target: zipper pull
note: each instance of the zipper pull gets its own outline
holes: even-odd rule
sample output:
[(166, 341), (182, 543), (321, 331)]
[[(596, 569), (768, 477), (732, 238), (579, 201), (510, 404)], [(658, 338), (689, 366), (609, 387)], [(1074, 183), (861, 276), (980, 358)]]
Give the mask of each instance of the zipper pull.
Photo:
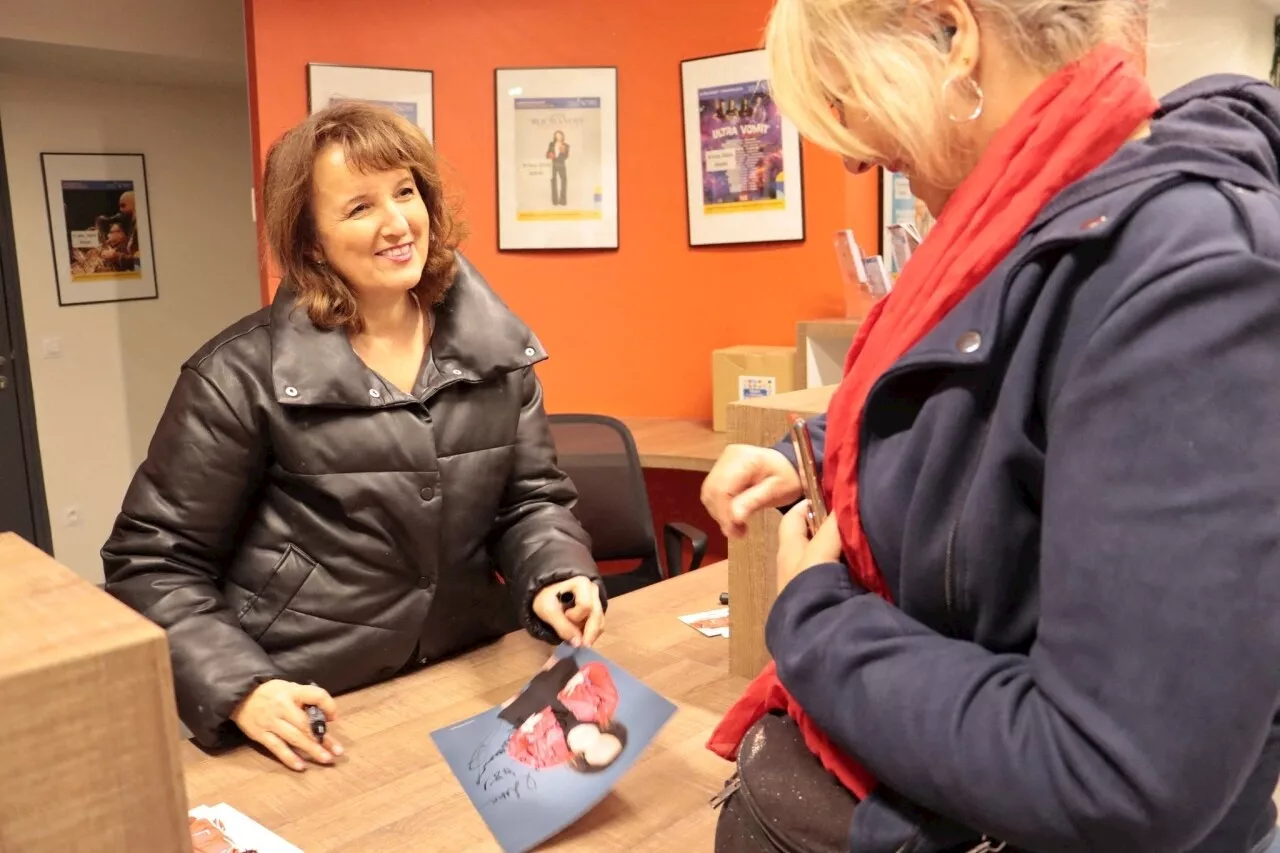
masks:
[(1004, 841), (993, 841), (984, 835), (981, 843), (967, 851), (967, 853), (999, 853), (1005, 849), (1007, 845)]
[(709, 800), (709, 804), (712, 809), (717, 809), (734, 793), (741, 787), (741, 781), (739, 776), (735, 774), (732, 778), (728, 780), (724, 788)]

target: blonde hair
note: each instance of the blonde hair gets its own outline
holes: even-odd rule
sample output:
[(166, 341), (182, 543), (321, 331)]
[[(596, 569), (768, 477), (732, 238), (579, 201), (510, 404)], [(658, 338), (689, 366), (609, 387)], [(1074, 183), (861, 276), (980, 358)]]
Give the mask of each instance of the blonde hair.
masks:
[[(921, 177), (940, 187), (956, 186), (964, 173), (956, 154), (943, 91), (947, 55), (940, 48), (940, 22), (932, 4), (918, 0), (777, 0), (765, 33), (774, 95), (782, 112), (793, 121), (804, 136), (823, 147), (860, 162), (907, 160)], [(1141, 40), (1144, 0), (967, 0), (988, 39), (999, 38), (1026, 67), (1047, 74), (1077, 59), (1101, 43), (1115, 43), (1133, 49)], [(833, 109), (840, 106), (860, 134), (849, 131)]]

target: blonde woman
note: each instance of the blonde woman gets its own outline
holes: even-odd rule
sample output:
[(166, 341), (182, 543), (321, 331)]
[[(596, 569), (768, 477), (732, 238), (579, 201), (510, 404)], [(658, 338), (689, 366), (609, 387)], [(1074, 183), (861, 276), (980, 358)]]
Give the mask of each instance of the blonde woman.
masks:
[[(1268, 847), (1276, 816), (1271, 800), (1280, 763), (1280, 341), (1280, 94), (1262, 81), (1226, 76), (1200, 80), (1156, 104), (1132, 58), (1141, 28), (1142, 0), (778, 0), (768, 30), (774, 91), (783, 112), (857, 172), (879, 166), (906, 173), (938, 222), (889, 296), (867, 318), (827, 414), (815, 430), (830, 521), (809, 539), (800, 505), (783, 517), (778, 558), (779, 594), (766, 629), (772, 664), (722, 722), (710, 746), (740, 764), (721, 818), (720, 849), (791, 849), (877, 851), (1007, 850), (1243, 853)], [(781, 450), (730, 447), (706, 481), (703, 500), (730, 536), (760, 507), (785, 507), (801, 496), (795, 467)]]

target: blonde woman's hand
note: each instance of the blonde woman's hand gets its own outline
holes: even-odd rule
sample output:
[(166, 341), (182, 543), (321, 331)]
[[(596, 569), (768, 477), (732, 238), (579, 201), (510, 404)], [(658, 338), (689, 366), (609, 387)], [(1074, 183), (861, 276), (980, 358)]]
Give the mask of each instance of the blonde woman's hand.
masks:
[(342, 755), (343, 749), (327, 731), (323, 744), (317, 742), (311, 731), (309, 718), (303, 706), (316, 705), (330, 723), (338, 717), (336, 703), (329, 693), (317, 686), (299, 684), (277, 679), (262, 683), (240, 703), (231, 715), (231, 719), (247, 736), (267, 749), (284, 764), (294, 770), (303, 771), (307, 767), (300, 755), (320, 764), (332, 764), (336, 755)]
[(726, 537), (737, 538), (745, 535), (749, 518), (759, 509), (780, 507), (799, 499), (803, 493), (798, 471), (788, 458), (775, 449), (742, 444), (732, 444), (725, 449), (703, 482), (700, 499), (710, 515), (717, 523)]
[(797, 576), (806, 569), (819, 564), (841, 561), (842, 545), (834, 514), (830, 514), (813, 537), (809, 536), (807, 518), (809, 501), (801, 501), (784, 515), (779, 525), (778, 536), (779, 543), (776, 562), (777, 579), (777, 589), (779, 593)]
[[(597, 585), (592, 579), (584, 576), (578, 576), (545, 587), (538, 592), (533, 603), (533, 613), (554, 630), (560, 638), (576, 647), (593, 645), (604, 630), (604, 611)], [(567, 609), (559, 599), (559, 595), (565, 591), (574, 595), (574, 604)]]

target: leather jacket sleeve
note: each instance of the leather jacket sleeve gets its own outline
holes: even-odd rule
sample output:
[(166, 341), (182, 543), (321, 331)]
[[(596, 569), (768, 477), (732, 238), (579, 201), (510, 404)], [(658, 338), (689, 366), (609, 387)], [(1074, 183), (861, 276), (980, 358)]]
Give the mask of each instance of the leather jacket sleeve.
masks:
[(526, 370), (523, 386), (524, 395), (517, 432), (514, 466), (493, 528), (494, 558), (514, 597), (522, 623), (533, 636), (551, 643), (560, 640), (551, 627), (533, 613), (533, 600), (542, 587), (577, 576), (588, 576), (596, 582), (603, 603), (607, 603), (606, 594), (590, 551), (589, 537), (571, 510), (577, 499), (576, 489), (565, 473), (557, 467), (554, 448), (544, 408), (542, 388), (531, 367)]
[(265, 468), (265, 444), (245, 403), (234, 404), (195, 368), (184, 367), (153, 437), (148, 454), (131, 483), (111, 535), (102, 550), (107, 591), (167, 630), (180, 717), (202, 745), (218, 746), (227, 733), (226, 722), (239, 701), (261, 683), (282, 676), (262, 648), (244, 632), (221, 592), (223, 571), (237, 539), (235, 534)]

